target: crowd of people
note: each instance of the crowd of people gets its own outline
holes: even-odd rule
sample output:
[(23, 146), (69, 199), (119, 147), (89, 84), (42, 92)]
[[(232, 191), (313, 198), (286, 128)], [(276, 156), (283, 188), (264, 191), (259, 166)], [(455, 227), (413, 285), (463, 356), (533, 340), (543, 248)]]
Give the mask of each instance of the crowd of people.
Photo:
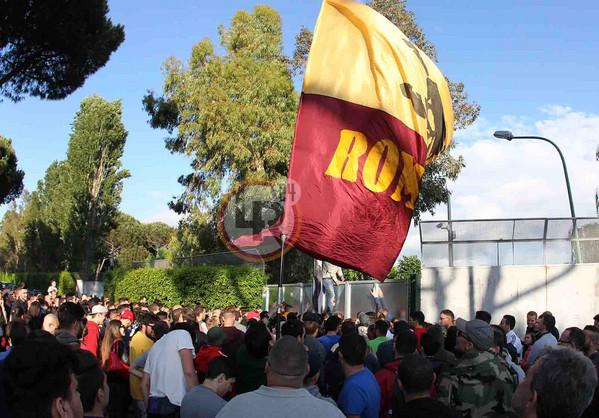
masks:
[[(45, 295), (33, 295), (22, 285), (1, 294), (0, 388), (0, 416), (5, 417), (259, 417), (513, 417), (599, 417), (599, 393), (596, 386), (599, 369), (599, 315), (585, 328), (569, 327), (559, 332), (552, 312), (527, 313), (525, 335), (515, 335), (516, 318), (508, 314), (495, 318), (483, 310), (470, 319), (457, 318), (449, 308), (429, 323), (421, 311), (412, 311), (404, 321), (382, 307), (347, 318), (340, 312), (299, 312), (288, 304), (271, 307), (270, 311), (235, 307), (165, 306), (158, 300), (119, 301), (70, 294), (59, 296), (54, 282)], [(280, 325), (280, 338), (274, 338)]]

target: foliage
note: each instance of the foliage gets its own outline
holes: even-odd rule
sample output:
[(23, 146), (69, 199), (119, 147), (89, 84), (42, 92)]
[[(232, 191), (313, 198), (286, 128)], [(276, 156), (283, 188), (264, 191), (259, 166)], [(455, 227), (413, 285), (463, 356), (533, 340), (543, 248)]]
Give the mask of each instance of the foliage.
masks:
[(24, 173), (22, 170), (18, 170), (17, 165), (18, 160), (12, 147), (12, 142), (10, 139), (0, 136), (0, 205), (8, 203), (18, 197), (23, 192), (23, 183)]
[(260, 304), (263, 288), (266, 284), (266, 275), (260, 270), (245, 266), (241, 267), (225, 266), (203, 266), (199, 267), (188, 267), (169, 269), (161, 269), (145, 268), (133, 270), (117, 269), (104, 275), (106, 295), (113, 300), (126, 296), (132, 300), (138, 300), (144, 294), (150, 301), (158, 299), (166, 305), (181, 304), (187, 305), (200, 304), (213, 308), (234, 305), (245, 307), (255, 306)]
[[(447, 180), (456, 180), (465, 164), (462, 155), (456, 158), (449, 153), (456, 147), (454, 142), (436, 160), (426, 166), (420, 187), (419, 197), (415, 204), (413, 215), (414, 223), (418, 222), (422, 213), (429, 212), (433, 215), (435, 207), (442, 203), (446, 203), (449, 195)], [(367, 5), (382, 14), (394, 24), (416, 45), (434, 61), (438, 61), (435, 47), (426, 37), (425, 33), (416, 21), (415, 14), (407, 9), (405, 0), (370, 0)], [(475, 102), (468, 102), (468, 96), (462, 82), (455, 83), (448, 80), (449, 88), (451, 94), (454, 114), (454, 129), (462, 129), (473, 123), (480, 113), (480, 106)], [(292, 69), (297, 72), (302, 73), (306, 63), (312, 39), (312, 33), (303, 26), (296, 38), (296, 47), (292, 63)]]
[(47, 211), (43, 206), (38, 192), (33, 192), (23, 212), (21, 222), (24, 228), (23, 239), (23, 270), (30, 271), (57, 271), (64, 267), (63, 253), (64, 247), (61, 240), (60, 231), (54, 228), (46, 221), (47, 215)]
[(133, 267), (133, 263), (137, 261), (144, 261), (150, 256), (150, 252), (144, 247), (139, 245), (124, 248), (119, 254), (116, 258), (117, 263), (119, 267), (124, 268), (129, 268)]
[(77, 286), (76, 281), (76, 277), (72, 273), (65, 271), (60, 273), (57, 283), (58, 294), (63, 295), (71, 292), (75, 292)]
[(35, 272), (27, 273), (14, 273), (0, 272), (0, 282), (19, 284), (24, 283), (29, 290), (36, 289), (45, 293), (52, 280), (57, 281), (58, 295), (63, 295), (69, 292), (76, 292), (76, 278), (74, 274), (69, 272), (64, 271), (62, 272), (40, 273)]
[(399, 262), (397, 267), (398, 271), (398, 278), (408, 278), (413, 275), (421, 276), (422, 264), (420, 260), (417, 256), (413, 255), (414, 256), (403, 256)]
[[(408, 279), (412, 274), (421, 275), (421, 260), (416, 256), (403, 256), (403, 257), (396, 266), (393, 266), (386, 278), (386, 280), (401, 279)], [(350, 269), (343, 269), (344, 276), (347, 281), (353, 281), (374, 280), (374, 278), (361, 272)]]
[(154, 255), (158, 254), (160, 249), (166, 247), (169, 243), (176, 231), (173, 227), (161, 222), (153, 222), (155, 223), (143, 224), (142, 228), (145, 247)]
[(123, 150), (127, 135), (121, 120), (122, 110), (121, 101), (108, 102), (96, 95), (83, 100), (75, 118), (65, 161), (54, 162), (48, 167), (44, 180), (39, 182), (37, 189), (33, 194), (24, 196), (22, 208), (18, 215), (13, 210), (2, 223), (8, 223), (10, 232), (4, 233), (5, 225), (0, 236), (0, 257), (4, 268), (13, 271), (45, 271), (64, 268), (89, 274), (95, 266), (96, 278), (106, 259), (108, 235), (115, 225), (122, 186), (122, 180), (130, 176), (127, 170), (120, 170)]
[[(294, 283), (311, 282), (312, 278), (311, 276), (313, 269), (313, 258), (294, 248), (292, 248), (284, 255), (285, 269), (283, 283)], [(277, 284), (279, 279), (281, 258), (276, 259), (265, 263), (265, 270), (269, 277), (269, 284)]]
[(141, 223), (133, 217), (127, 214), (119, 213), (115, 219), (116, 227), (111, 230), (106, 238), (107, 252), (106, 256), (111, 259), (117, 258), (124, 249), (127, 248), (136, 247), (141, 245), (144, 239), (142, 227)]
[(230, 29), (219, 26), (220, 42), (226, 51), (226, 55), (216, 55), (211, 40), (205, 38), (193, 47), (192, 55), (187, 65), (171, 57), (164, 63), (164, 97), (157, 97), (151, 92), (144, 97), (143, 104), (150, 117), (151, 127), (167, 129), (171, 135), (176, 129), (176, 135), (167, 138), (166, 145), (169, 150), (191, 156), (194, 172), (178, 179), (187, 191), (171, 207), (179, 212), (189, 212), (193, 206), (204, 207), (213, 205), (222, 193), (221, 186), (223, 182), (231, 184), (253, 178), (277, 179), (285, 176), (287, 172), (298, 99), (293, 86), (287, 60), (283, 53), (280, 15), (269, 6), (255, 6), (253, 14), (239, 10), (232, 19)]
[(216, 220), (216, 207), (210, 212), (203, 212), (196, 208), (193, 208), (190, 213), (181, 221), (176, 233), (169, 246), (172, 252), (171, 257), (173, 258), (187, 257), (195, 255), (226, 251), (227, 249), (220, 239), (217, 229)]
[(124, 40), (124, 29), (122, 25), (115, 25), (106, 17), (108, 12), (107, 0), (88, 0), (84, 2), (62, 0), (40, 1), (3, 0), (2, 5), (2, 23), (0, 27), (0, 94), (16, 102), (26, 95), (31, 95), (46, 99), (62, 99), (83, 85), (86, 78), (104, 66), (113, 52), (117, 49)]
[[(23, 247), (24, 229), (22, 221), (23, 203), (19, 207), (14, 200), (9, 210), (6, 211), (2, 220), (0, 235), (0, 266), (3, 270), (16, 271), (19, 266), (20, 260), (23, 254)], [(24, 202), (29, 193), (25, 193)]]
[(69, 193), (73, 197), (68, 229), (64, 233), (64, 240), (70, 247), (69, 268), (89, 273), (95, 261), (101, 258), (105, 241), (110, 231), (114, 227), (122, 188), (122, 180), (130, 176), (128, 170), (120, 170), (124, 146), (128, 134), (121, 120), (122, 114), (122, 101), (109, 102), (98, 96), (93, 96), (83, 100), (74, 122), (68, 149), (66, 163), (69, 173)]

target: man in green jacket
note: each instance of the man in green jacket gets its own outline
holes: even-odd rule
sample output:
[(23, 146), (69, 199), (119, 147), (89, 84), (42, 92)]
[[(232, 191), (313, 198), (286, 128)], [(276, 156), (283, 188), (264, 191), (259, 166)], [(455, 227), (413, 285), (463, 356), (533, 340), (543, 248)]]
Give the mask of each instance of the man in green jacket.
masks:
[(507, 416), (513, 416), (511, 405), (512, 397), (517, 386), (517, 377), (501, 359), (490, 352), (493, 342), (493, 330), (486, 322), (476, 319), (468, 322), (458, 317), (457, 324), (458, 332), (456, 351), (462, 355), (455, 367), (442, 374), (437, 391), (437, 399), (451, 407), (463, 412), (465, 416), (476, 417)]

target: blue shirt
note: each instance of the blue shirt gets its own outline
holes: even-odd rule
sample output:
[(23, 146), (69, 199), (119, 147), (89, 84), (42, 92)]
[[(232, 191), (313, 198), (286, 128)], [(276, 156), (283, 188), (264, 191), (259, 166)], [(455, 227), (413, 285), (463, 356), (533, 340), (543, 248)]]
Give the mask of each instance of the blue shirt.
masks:
[(0, 364), (1, 365), (3, 365), (4, 360), (5, 360), (12, 350), (13, 347), (11, 345), (5, 352), (1, 352), (0, 355), (0, 362), (3, 364)]
[(356, 415), (365, 418), (378, 418), (379, 414), (380, 400), (380, 388), (374, 376), (369, 370), (365, 368), (346, 379), (337, 402), (338, 406), (345, 415)]
[(558, 343), (556, 339), (551, 333), (548, 332), (543, 335), (534, 343), (532, 347), (531, 352), (527, 360), (527, 365), (533, 365), (537, 359), (543, 351), (547, 346), (557, 346)]
[(317, 340), (321, 342), (323, 345), (325, 349), (325, 353), (327, 353), (331, 350), (332, 346), (338, 343), (340, 339), (340, 335), (325, 335), (323, 336), (318, 338)]

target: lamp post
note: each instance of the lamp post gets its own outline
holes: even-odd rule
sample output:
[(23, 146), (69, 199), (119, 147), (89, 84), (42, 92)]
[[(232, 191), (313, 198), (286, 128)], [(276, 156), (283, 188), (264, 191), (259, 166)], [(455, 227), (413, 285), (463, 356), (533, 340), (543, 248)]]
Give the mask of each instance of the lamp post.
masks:
[(559, 147), (554, 142), (547, 138), (536, 136), (515, 136), (509, 131), (496, 131), (494, 134), (495, 137), (501, 139), (505, 139), (509, 141), (513, 139), (536, 139), (540, 140), (545, 141), (553, 145), (558, 152), (562, 162), (566, 183), (570, 207), (571, 217), (576, 218), (572, 195), (566, 163), (563, 155)]
[(557, 144), (547, 138), (538, 136), (514, 136), (511, 131), (496, 131), (493, 137), (510, 141), (514, 139), (538, 139), (550, 143), (557, 151), (561, 159), (564, 172), (568, 195), (571, 215), (573, 219), (574, 232), (577, 246), (577, 258), (580, 262), (580, 251), (578, 239), (578, 232), (576, 226), (576, 218), (571, 189), (567, 168), (563, 154)]

